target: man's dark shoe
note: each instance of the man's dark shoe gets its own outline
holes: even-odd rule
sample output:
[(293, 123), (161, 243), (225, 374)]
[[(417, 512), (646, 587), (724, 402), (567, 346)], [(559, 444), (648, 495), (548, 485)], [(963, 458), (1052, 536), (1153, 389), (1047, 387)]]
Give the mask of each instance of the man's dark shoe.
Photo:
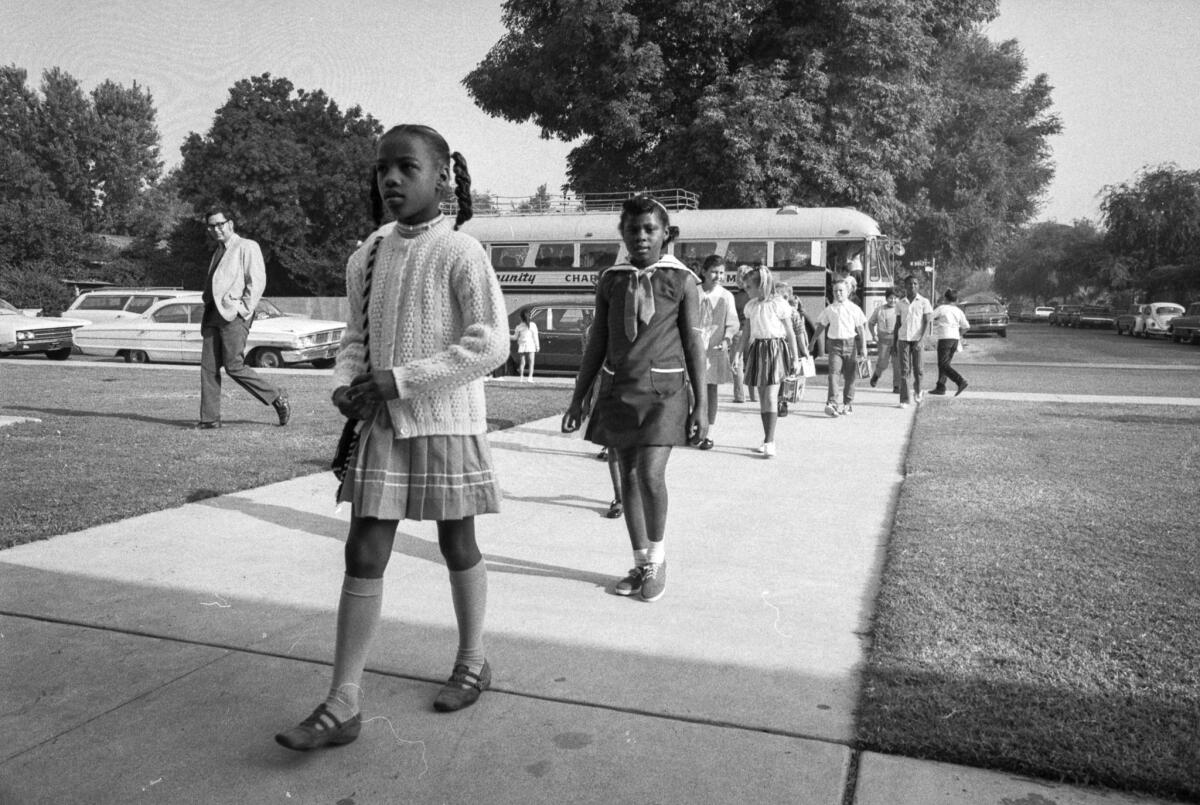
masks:
[(935, 388), (928, 393), (932, 395), (943, 396), (947, 394), (946, 388)]
[(221, 427), (221, 422), (219, 421), (200, 421), (193, 426), (193, 429), (199, 430), (218, 429)]
[(290, 420), (292, 411), (290, 404), (285, 394), (281, 392), (276, 400), (272, 404), (275, 409), (278, 416), (279, 426), (286, 426)]
[(874, 375), (870, 377), (869, 384), (872, 388), (876, 387), (879, 379), (878, 377)]
[(954, 396), (958, 396), (968, 387), (968, 383), (964, 380), (962, 384), (958, 385), (957, 389)]

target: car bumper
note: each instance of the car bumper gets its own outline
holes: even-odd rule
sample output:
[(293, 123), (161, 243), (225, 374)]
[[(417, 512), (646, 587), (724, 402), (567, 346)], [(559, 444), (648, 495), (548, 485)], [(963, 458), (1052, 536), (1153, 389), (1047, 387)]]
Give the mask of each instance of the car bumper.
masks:
[(285, 363), (302, 363), (317, 360), (327, 359), (336, 357), (340, 344), (335, 342), (294, 350), (282, 350), (281, 354)]
[(7, 343), (0, 346), (0, 352), (12, 354), (46, 352), (73, 348), (73, 341), (71, 335), (69, 334), (35, 338)]
[(970, 327), (967, 331), (967, 335), (978, 334), (992, 334), (1004, 332), (1007, 329), (1008, 323), (970, 323)]

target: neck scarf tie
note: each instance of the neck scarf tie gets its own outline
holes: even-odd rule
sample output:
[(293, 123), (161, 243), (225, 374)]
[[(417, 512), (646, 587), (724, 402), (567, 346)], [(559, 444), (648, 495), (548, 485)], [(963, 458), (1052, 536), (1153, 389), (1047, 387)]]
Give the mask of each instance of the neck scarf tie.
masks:
[(639, 320), (642, 325), (647, 325), (653, 316), (655, 309), (651, 278), (656, 269), (652, 266), (647, 268), (636, 270), (627, 287), (625, 310), (625, 333), (631, 342), (637, 339)]

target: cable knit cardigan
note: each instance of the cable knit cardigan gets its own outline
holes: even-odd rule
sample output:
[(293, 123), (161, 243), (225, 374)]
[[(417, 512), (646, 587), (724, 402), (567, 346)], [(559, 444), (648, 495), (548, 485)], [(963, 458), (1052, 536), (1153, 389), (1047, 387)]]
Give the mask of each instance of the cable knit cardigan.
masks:
[(363, 280), (370, 243), (383, 234), (373, 273), (369, 313), (371, 370), (391, 369), (400, 397), (387, 403), (396, 439), (439, 434), (479, 434), (487, 431), (485, 392), (482, 378), (507, 359), (510, 346), (506, 310), (499, 283), (480, 243), (470, 236), (454, 230), (446, 218), (414, 238), (402, 237), (391, 223), (374, 232), (349, 259), (346, 272), (349, 319), (336, 359), (335, 385), (348, 385), (354, 377), (366, 370), (363, 337)]

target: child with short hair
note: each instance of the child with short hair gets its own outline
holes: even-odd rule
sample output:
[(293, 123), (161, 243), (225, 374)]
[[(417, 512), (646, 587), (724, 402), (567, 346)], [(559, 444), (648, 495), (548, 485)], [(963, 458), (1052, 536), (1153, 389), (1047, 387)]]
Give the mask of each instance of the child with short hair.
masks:
[[(338, 500), (352, 503), (352, 516), (345, 548), (345, 576), (339, 606), (332, 682), (327, 698), (299, 725), (275, 736), (278, 743), (293, 750), (308, 750), (355, 741), (361, 729), (360, 687), (365, 663), (380, 617), (384, 576), (399, 519), (436, 520), (439, 547), (447, 564), (460, 641), (451, 676), (435, 698), (434, 709), (447, 713), (471, 705), (490, 684), (492, 674), (481, 645), (487, 590), (487, 572), (475, 538), (474, 515), (499, 511), (500, 492), (488, 446), (483, 378), (507, 358), (509, 343), (504, 300), (486, 253), (477, 241), (456, 229), (471, 216), (470, 178), (465, 161), (432, 127), (402, 124), (386, 132), (379, 141), (372, 188), (373, 211), (378, 225), (385, 205), (396, 222), (380, 227), (351, 257), (346, 269), (350, 317), (337, 357), (333, 402), (345, 416), (362, 421), (360, 434)], [(459, 210), (453, 226), (439, 208), (452, 176)]]
[(733, 295), (720, 284), (725, 272), (724, 258), (713, 253), (704, 260), (700, 273), (701, 285), (699, 294), (702, 325), (706, 340), (706, 364), (707, 410), (709, 433), (697, 446), (702, 450), (710, 450), (715, 446), (710, 434), (716, 421), (718, 406), (717, 387), (722, 384), (734, 382), (734, 376), (730, 358), (731, 346), (740, 328), (740, 323)]
[(629, 262), (604, 269), (596, 283), (596, 316), (569, 407), (562, 420), (562, 431), (573, 432), (581, 426), (583, 402), (597, 375), (600, 381), (585, 437), (616, 452), (621, 478), (625, 519), (633, 550), (635, 567), (613, 588), (616, 594), (656, 601), (664, 594), (666, 581), (665, 533), (667, 513), (665, 469), (672, 447), (702, 440), (707, 434), (704, 346), (700, 325), (696, 277), (683, 263), (663, 251), (674, 234), (666, 207), (648, 195), (628, 198), (623, 205), (619, 226)]
[(746, 383), (757, 388), (765, 441), (755, 450), (765, 458), (772, 458), (776, 456), (775, 434), (778, 417), (778, 397), (780, 385), (787, 376), (799, 372), (799, 354), (792, 322), (792, 308), (774, 292), (775, 281), (770, 270), (762, 266), (755, 266), (746, 274), (746, 287), (750, 297), (746, 307), (748, 330), (743, 341)]

